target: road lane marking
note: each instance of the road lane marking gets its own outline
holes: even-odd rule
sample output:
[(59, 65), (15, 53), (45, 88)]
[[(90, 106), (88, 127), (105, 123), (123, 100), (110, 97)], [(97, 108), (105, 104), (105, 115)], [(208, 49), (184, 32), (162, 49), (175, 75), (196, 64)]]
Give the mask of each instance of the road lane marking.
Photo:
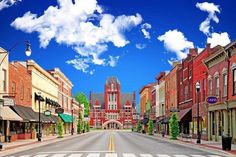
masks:
[(123, 157), (136, 157), (135, 154), (131, 153), (123, 153)]
[(213, 155), (206, 155), (209, 157), (221, 157), (223, 156)]
[(196, 157), (205, 157), (207, 156), (199, 155), (191, 155), (189, 156)]
[(173, 155), (176, 157), (189, 157), (186, 155)]
[(150, 154), (140, 154), (141, 157), (154, 157)]
[(100, 155), (100, 153), (91, 153), (86, 156), (88, 157), (99, 157)]
[(81, 154), (71, 154), (67, 157), (81, 157), (83, 155)]
[(163, 154), (157, 154), (158, 157), (171, 157), (169, 155)]
[(117, 157), (117, 153), (107, 153), (106, 152), (105, 157)]
[(33, 157), (47, 157), (48, 155), (49, 154), (44, 154), (42, 155), (37, 155)]
[(114, 138), (113, 134), (109, 133), (109, 141), (108, 148), (109, 152), (115, 152), (115, 149)]
[(50, 157), (63, 157), (67, 155), (65, 154), (55, 154)]

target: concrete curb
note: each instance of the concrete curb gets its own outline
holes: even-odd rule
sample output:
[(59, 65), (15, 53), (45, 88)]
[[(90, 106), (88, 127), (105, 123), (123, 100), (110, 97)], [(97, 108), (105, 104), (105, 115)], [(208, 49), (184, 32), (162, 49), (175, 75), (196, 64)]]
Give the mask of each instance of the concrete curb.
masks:
[(200, 145), (194, 144), (189, 142), (189, 143), (183, 141), (177, 140), (171, 140), (165, 137), (159, 137), (154, 135), (152, 136), (145, 134), (134, 132), (133, 133), (143, 136), (154, 139), (162, 140), (163, 141), (176, 144), (186, 147), (195, 149), (208, 152), (214, 154), (225, 156), (232, 157), (236, 157), (236, 155), (230, 153), (225, 151), (214, 148), (203, 146), (205, 145)]
[(19, 145), (14, 147), (8, 148), (4, 150), (0, 151), (1, 152), (0, 157), (1, 157), (17, 153), (19, 152), (28, 150), (33, 149), (38, 147), (47, 145), (63, 141), (73, 139), (71, 138), (76, 138), (82, 136), (92, 133), (94, 131), (90, 132), (89, 132), (81, 134), (76, 134), (69, 136), (70, 135), (63, 137), (65, 138), (57, 138), (42, 140), (41, 142), (35, 141), (25, 144)]

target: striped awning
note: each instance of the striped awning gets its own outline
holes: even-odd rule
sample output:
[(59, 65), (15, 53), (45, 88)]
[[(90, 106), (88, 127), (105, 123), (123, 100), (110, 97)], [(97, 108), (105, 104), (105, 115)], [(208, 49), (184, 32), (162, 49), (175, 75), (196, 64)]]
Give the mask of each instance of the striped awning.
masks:
[(24, 120), (9, 107), (7, 106), (0, 106), (0, 120), (4, 120), (15, 121), (22, 121)]

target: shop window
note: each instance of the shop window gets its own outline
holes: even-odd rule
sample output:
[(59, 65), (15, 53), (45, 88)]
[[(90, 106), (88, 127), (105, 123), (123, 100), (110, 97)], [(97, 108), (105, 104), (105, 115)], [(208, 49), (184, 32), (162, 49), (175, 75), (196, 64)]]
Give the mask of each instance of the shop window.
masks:
[(234, 69), (233, 72), (233, 94), (236, 95), (236, 69)]

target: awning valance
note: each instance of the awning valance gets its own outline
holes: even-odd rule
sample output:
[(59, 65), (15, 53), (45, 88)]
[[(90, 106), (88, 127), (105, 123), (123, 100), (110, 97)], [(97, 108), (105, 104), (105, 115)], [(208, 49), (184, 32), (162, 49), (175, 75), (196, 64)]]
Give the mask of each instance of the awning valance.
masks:
[(23, 119), (13, 111), (10, 107), (6, 106), (0, 106), (0, 120), (4, 120), (15, 121), (23, 121)]
[(59, 114), (59, 115), (64, 122), (67, 123), (72, 123), (72, 116), (67, 114)]
[(191, 111), (191, 108), (187, 108), (185, 109), (179, 111), (181, 112), (178, 112), (178, 120), (181, 121), (187, 113)]

